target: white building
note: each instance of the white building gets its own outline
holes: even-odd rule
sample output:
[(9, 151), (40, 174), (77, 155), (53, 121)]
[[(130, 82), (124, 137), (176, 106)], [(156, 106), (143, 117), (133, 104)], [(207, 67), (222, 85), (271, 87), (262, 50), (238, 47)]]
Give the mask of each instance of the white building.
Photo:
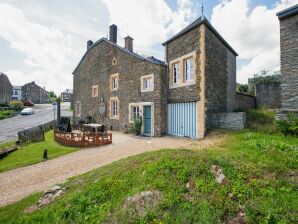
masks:
[(22, 96), (21, 87), (22, 86), (13, 86), (13, 89), (12, 100), (17, 100), (21, 101)]

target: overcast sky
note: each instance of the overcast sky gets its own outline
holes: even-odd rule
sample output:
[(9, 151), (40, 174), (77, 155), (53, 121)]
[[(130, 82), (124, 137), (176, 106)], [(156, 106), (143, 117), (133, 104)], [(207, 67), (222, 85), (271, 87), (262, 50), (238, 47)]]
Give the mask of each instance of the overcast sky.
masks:
[[(34, 80), (41, 86), (45, 86), (47, 90), (54, 90), (57, 94), (68, 88), (72, 88), (72, 72), (85, 52), (87, 39), (95, 41), (103, 37), (107, 37), (109, 25), (115, 23), (118, 27), (118, 44), (123, 46), (123, 37), (130, 34), (134, 39), (134, 50), (141, 55), (155, 56), (160, 59), (164, 60), (164, 50), (161, 44), (163, 42), (201, 15), (201, 0), (116, 0), (0, 0), (0, 71), (7, 74), (13, 85), (21, 85)], [(248, 78), (262, 70), (278, 70), (280, 66), (279, 45), (279, 23), (275, 13), (298, 3), (298, 0), (204, 0), (204, 14), (217, 30), (238, 53), (237, 64), (237, 82), (246, 83)]]

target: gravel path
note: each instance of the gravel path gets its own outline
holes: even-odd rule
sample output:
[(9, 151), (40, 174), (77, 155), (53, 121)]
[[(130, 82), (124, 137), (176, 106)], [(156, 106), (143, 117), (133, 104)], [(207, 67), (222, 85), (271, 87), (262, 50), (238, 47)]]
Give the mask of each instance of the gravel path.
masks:
[(117, 132), (113, 132), (113, 144), (96, 148), (84, 149), (78, 151), (64, 156), (36, 164), (16, 169), (2, 173), (0, 173), (0, 207), (16, 202), (35, 192), (45, 191), (57, 183), (65, 182), (67, 178), (81, 174), (93, 169), (110, 163), (117, 160), (145, 152), (150, 151), (158, 150), (162, 148), (170, 148), (193, 147), (196, 141), (183, 138), (168, 137), (152, 138), (139, 138), (122, 134)]

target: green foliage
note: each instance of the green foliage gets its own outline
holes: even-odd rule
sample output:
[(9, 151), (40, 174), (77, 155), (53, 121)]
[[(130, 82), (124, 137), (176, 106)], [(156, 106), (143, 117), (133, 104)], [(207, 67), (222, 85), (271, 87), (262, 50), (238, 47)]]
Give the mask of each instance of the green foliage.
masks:
[(141, 134), (142, 122), (143, 124), (142, 117), (140, 116), (138, 116), (134, 119), (133, 132), (135, 135), (139, 135)]
[(29, 144), (22, 147), (0, 160), (0, 172), (1, 172), (28, 165), (43, 161), (43, 153), (44, 149), (48, 149), (48, 155), (49, 159), (50, 159), (76, 151), (77, 149), (60, 145), (54, 141), (54, 134), (52, 130), (45, 133), (45, 141), (36, 143)]
[(271, 73), (265, 70), (264, 70), (259, 74), (254, 74), (254, 77), (249, 79), (248, 82), (248, 93), (251, 95), (255, 95), (255, 85), (259, 83), (276, 83), (281, 82), (281, 78), (280, 71), (271, 72)]
[(251, 109), (248, 111), (247, 112), (247, 127), (252, 130), (257, 131), (261, 131), (269, 133), (276, 133), (275, 118), (275, 114), (276, 114), (274, 110), (270, 110), (265, 108), (260, 108), (262, 109)]
[(52, 91), (49, 92), (50, 98), (57, 98), (56, 94)]
[(289, 113), (288, 116), (288, 120), (281, 120), (277, 121), (277, 126), (278, 130), (279, 130), (285, 135), (290, 135), (298, 137), (298, 118), (295, 114)]
[(249, 84), (237, 84), (236, 87), (236, 91), (239, 93), (248, 94), (248, 88), (249, 90), (248, 85)]
[(12, 110), (0, 110), (0, 120), (12, 117), (13, 116), (16, 114), (16, 111)]
[[(66, 193), (51, 204), (31, 214), (25, 214), (23, 210), (38, 201), (39, 193), (31, 196), (18, 203), (0, 209), (0, 223), (123, 223), (225, 223), (236, 216), (239, 211), (239, 205), (244, 205), (248, 223), (295, 223), (298, 217), (296, 213), (298, 196), (295, 183), (291, 175), (297, 176), (298, 142), (297, 138), (246, 131), (230, 134), (229, 138), (220, 148), (216, 147), (208, 150), (190, 150), (182, 149), (151, 152), (121, 160), (69, 180), (64, 185)], [(162, 194), (162, 202), (143, 216), (126, 213), (123, 209), (123, 205), (127, 198), (139, 192), (149, 190), (159, 190)], [(226, 184), (220, 185), (216, 183), (210, 169), (213, 164), (219, 165), (228, 180)], [(195, 181), (195, 187), (189, 190), (185, 184), (191, 179)], [(233, 194), (233, 198), (228, 197), (229, 192)]]
[(21, 101), (14, 100), (9, 103), (9, 107), (17, 111), (21, 111), (23, 107), (23, 102)]

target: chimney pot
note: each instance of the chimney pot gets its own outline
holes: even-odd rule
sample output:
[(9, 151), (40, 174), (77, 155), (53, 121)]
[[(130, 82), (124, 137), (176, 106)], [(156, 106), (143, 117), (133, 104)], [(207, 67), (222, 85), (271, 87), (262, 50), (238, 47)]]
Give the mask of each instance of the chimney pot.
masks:
[(117, 44), (117, 26), (114, 24), (110, 26), (110, 33), (109, 38), (110, 36), (109, 40), (114, 43)]
[(128, 51), (133, 52), (133, 38), (129, 36), (128, 36), (124, 38), (125, 40), (125, 49), (130, 50)]
[(93, 41), (89, 40), (87, 42), (87, 50), (93, 45)]

